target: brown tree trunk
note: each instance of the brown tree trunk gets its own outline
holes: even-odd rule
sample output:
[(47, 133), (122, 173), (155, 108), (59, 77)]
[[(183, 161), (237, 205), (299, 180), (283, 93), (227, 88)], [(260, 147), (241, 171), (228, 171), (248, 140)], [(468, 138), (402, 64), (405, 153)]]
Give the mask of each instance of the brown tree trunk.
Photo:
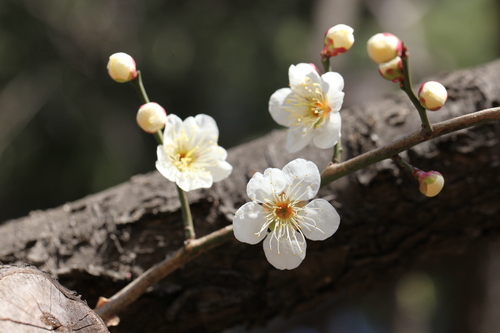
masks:
[(96, 314), (76, 295), (62, 286), (48, 275), (32, 267), (0, 266), (0, 332), (31, 333), (41, 333), (51, 331), (65, 333), (77, 332), (82, 333), (102, 333), (109, 332), (100, 317)]
[[(427, 198), (420, 194), (416, 182), (388, 161), (381, 162), (323, 188), (319, 194), (337, 207), (342, 218), (340, 230), (325, 242), (309, 242), (306, 258), (299, 268), (291, 271), (278, 271), (267, 263), (261, 245), (250, 246), (234, 240), (198, 257), (156, 285), (121, 315), (121, 324), (110, 332), (219, 332), (236, 324), (262, 325), (274, 317), (303, 311), (328, 298), (356, 296), (391, 276), (396, 276), (415, 264), (435, 261), (461, 252), (472, 244), (495, 239), (500, 231), (499, 215), (500, 179), (500, 122), (478, 126), (439, 138), (411, 149), (406, 156), (413, 165), (422, 169), (440, 171), (446, 179), (445, 189), (436, 198)], [(31, 263), (58, 277), (62, 284), (80, 293), (93, 306), (98, 296), (110, 296), (136, 276), (180, 247), (183, 242), (183, 230), (175, 187), (155, 172), (134, 177), (128, 182), (105, 191), (48, 211), (31, 213), (28, 217), (5, 222), (0, 227), (0, 260), (6, 263)], [(197, 235), (202, 236), (230, 223), (235, 210), (248, 200), (245, 191), (247, 182), (253, 173), (271, 166), (280, 167), (298, 156), (314, 161), (321, 169), (328, 164), (332, 152), (311, 148), (292, 155), (284, 151), (285, 131), (276, 131), (266, 136), (230, 150), (228, 160), (235, 167), (232, 176), (210, 189), (189, 193)], [(374, 102), (342, 111), (344, 157), (349, 158), (388, 143), (418, 129), (420, 125), (417, 113), (401, 93)], [(449, 89), (449, 99), (444, 109), (429, 115), (433, 122), (500, 105), (500, 60), (484, 66), (443, 76), (439, 80)]]

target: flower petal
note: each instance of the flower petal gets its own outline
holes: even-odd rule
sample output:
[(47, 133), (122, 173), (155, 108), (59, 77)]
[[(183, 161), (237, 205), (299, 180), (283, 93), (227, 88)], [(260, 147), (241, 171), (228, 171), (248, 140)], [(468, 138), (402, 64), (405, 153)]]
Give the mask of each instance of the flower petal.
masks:
[[(194, 119), (195, 122), (197, 126), (199, 126), (200, 131), (205, 135), (207, 139), (211, 139), (216, 141), (218, 140), (219, 132), (216, 122), (211, 116), (204, 114), (198, 114)], [(188, 119), (191, 118), (190, 116)]]
[(247, 185), (247, 194), (252, 200), (256, 200), (261, 203), (273, 198), (277, 194), (281, 193), (286, 186), (287, 179), (281, 169), (273, 168), (269, 168), (265, 170), (264, 175), (258, 172), (254, 174), (250, 180)]
[(266, 257), (270, 264), (276, 268), (282, 270), (287, 269), (291, 270), (299, 266), (304, 259), (306, 254), (306, 242), (299, 242), (297, 239), (301, 238), (298, 232), (295, 233), (296, 239), (289, 240), (283, 240), (279, 243), (269, 235), (264, 241), (263, 246)]
[(332, 110), (331, 112), (338, 112), (341, 108), (343, 103), (344, 95), (346, 95), (342, 91), (344, 85), (344, 81), (341, 75), (337, 73), (333, 72), (329, 72), (322, 75), (322, 88), (326, 95), (328, 101)]
[(187, 192), (193, 190), (204, 188), (210, 188), (213, 184), (213, 179), (212, 175), (208, 172), (204, 171), (205, 172), (189, 172), (183, 171), (185, 172), (178, 172), (175, 182), (181, 189)]
[(210, 172), (213, 178), (213, 182), (218, 182), (223, 180), (227, 178), (231, 173), (233, 169), (233, 167), (229, 163), (225, 161), (220, 161), (216, 166), (212, 167), (207, 167), (206, 170)]
[[(289, 80), (290, 86), (293, 90), (295, 86), (299, 86), (303, 84), (320, 83), (321, 79), (315, 67), (309, 64), (305, 63), (300, 63), (296, 66), (292, 65), (289, 68)], [(306, 82), (308, 77), (310, 82)]]
[(174, 114), (169, 114), (167, 117), (167, 121), (165, 127), (163, 135), (163, 138), (164, 144), (168, 144), (170, 142), (174, 140), (175, 134), (176, 133), (178, 132), (181, 127), (183, 123), (181, 119), (177, 116)]
[(283, 126), (290, 127), (295, 121), (294, 117), (292, 117), (290, 112), (286, 110), (288, 105), (287, 100), (290, 96), (292, 94), (292, 90), (289, 88), (281, 88), (274, 93), (270, 98), (269, 103), (269, 111), (274, 121)]
[(173, 182), (175, 182), (177, 175), (179, 171), (178, 170), (175, 166), (173, 166), (171, 162), (166, 155), (164, 150), (164, 146), (160, 144), (157, 148), (157, 160), (155, 165), (157, 169), (164, 177)]
[(305, 206), (305, 220), (301, 223), (302, 227), (301, 229), (305, 237), (312, 240), (323, 240), (333, 235), (338, 229), (340, 222), (340, 216), (334, 207), (327, 201), (323, 199), (315, 199)]
[(287, 192), (292, 199), (299, 200), (308, 200), (314, 197), (317, 193), (319, 189), (321, 180), (318, 168), (313, 162), (299, 158), (292, 161), (284, 166), (283, 171), (287, 178), (288, 187)]
[(291, 153), (294, 153), (299, 151), (308, 145), (311, 141), (313, 137), (313, 132), (304, 128), (300, 127), (296, 127), (294, 128), (290, 128), (288, 131), (286, 145), (286, 150)]
[(336, 112), (332, 112), (329, 116), (325, 123), (316, 129), (315, 135), (312, 140), (313, 140), (314, 145), (321, 149), (325, 149), (333, 147), (339, 140), (341, 135), (341, 118), (340, 113)]
[(258, 234), (266, 221), (264, 209), (259, 205), (253, 202), (249, 202), (238, 209), (233, 219), (234, 235), (239, 241), (251, 244), (256, 244), (262, 240), (266, 236), (267, 230), (263, 231), (260, 236)]
[(321, 76), (322, 81), (322, 85), (323, 91), (328, 92), (340, 92), (343, 90), (344, 86), (344, 80), (342, 76), (338, 73), (334, 72), (327, 72)]

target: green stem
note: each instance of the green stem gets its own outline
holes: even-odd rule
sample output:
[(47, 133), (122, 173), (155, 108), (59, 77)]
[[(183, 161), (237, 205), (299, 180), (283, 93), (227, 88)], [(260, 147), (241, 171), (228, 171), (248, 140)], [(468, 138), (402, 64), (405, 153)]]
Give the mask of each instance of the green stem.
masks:
[(323, 68), (325, 73), (332, 71), (331, 70), (330, 58), (328, 57), (324, 57), (322, 58), (322, 62)]
[(144, 104), (149, 103), (150, 101), (145, 90), (142, 80), (142, 76), (140, 71), (137, 71), (137, 76), (134, 80), (130, 81), (133, 86), (136, 90)]
[(414, 168), (414, 167), (398, 155), (396, 155), (392, 157), (393, 160), (399, 164), (402, 168), (407, 170), (411, 173), (413, 174)]
[(343, 150), (341, 142), (341, 139), (339, 139), (339, 140), (335, 146), (334, 147), (334, 154), (332, 158), (332, 162), (335, 163), (340, 163), (342, 159), (341, 160), (341, 155)]
[(192, 240), (196, 238), (193, 223), (191, 212), (186, 192), (181, 189), (178, 185), (176, 185), (179, 197), (181, 204), (182, 217), (184, 226), (184, 231), (186, 240)]
[(421, 119), (422, 125), (423, 130), (426, 135), (430, 135), (433, 131), (432, 125), (428, 119), (426, 110), (420, 103), (412, 88), (409, 66), (408, 57), (408, 53), (406, 48), (403, 44), (403, 51), (401, 56), (404, 76), (404, 81), (401, 85), (401, 89), (406, 93), (417, 110)]
[(158, 132), (153, 133), (153, 137), (154, 136), (156, 140), (159, 145), (163, 145), (163, 141), (162, 132), (160, 131), (156, 131)]

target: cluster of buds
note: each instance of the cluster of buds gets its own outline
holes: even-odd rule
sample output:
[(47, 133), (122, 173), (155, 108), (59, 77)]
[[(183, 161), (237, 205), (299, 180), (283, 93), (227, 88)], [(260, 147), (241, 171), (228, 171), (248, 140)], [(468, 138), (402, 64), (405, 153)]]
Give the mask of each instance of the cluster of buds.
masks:
[(321, 53), (322, 59), (327, 59), (331, 57), (336, 56), (349, 50), (352, 46), (354, 42), (353, 28), (344, 24), (338, 24), (333, 27), (329, 28), (326, 32), (324, 38), (324, 47)]
[(390, 33), (378, 33), (370, 38), (367, 43), (367, 51), (370, 59), (379, 65), (379, 72), (383, 78), (395, 82), (403, 82), (404, 78), (403, 67), (402, 61), (400, 57), (402, 55), (403, 47), (402, 41), (394, 35)]
[(428, 197), (433, 197), (440, 193), (440, 192), (444, 186), (444, 177), (438, 171), (433, 171), (425, 172), (417, 168), (414, 168), (413, 175), (419, 182), (419, 188), (420, 192)]
[(440, 83), (435, 81), (429, 81), (421, 85), (418, 92), (418, 98), (421, 105), (426, 109), (430, 111), (436, 111), (440, 109), (444, 105), (446, 101), (448, 96), (446, 88)]
[[(132, 81), (136, 79), (138, 75), (135, 60), (130, 55), (121, 52), (110, 55), (107, 67), (108, 73), (111, 78), (117, 82), (122, 83)], [(163, 107), (156, 103), (152, 102), (148, 102), (140, 107), (137, 113), (136, 120), (139, 127), (148, 133), (155, 133), (164, 128), (167, 121), (167, 115)]]

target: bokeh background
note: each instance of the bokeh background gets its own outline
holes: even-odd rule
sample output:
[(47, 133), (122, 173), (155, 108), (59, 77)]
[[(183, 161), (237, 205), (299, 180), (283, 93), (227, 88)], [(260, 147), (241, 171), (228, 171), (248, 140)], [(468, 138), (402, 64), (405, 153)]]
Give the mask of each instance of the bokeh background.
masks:
[[(150, 99), (183, 118), (201, 113), (212, 115), (219, 124), (221, 146), (228, 148), (264, 134), (277, 127), (267, 112), (268, 97), (276, 90), (288, 84), (287, 70), (290, 65), (305, 62), (315, 63), (319, 69), (323, 35), (327, 28), (339, 23), (351, 25), (355, 30), (356, 43), (351, 51), (332, 60), (333, 68), (345, 77), (345, 106), (366, 102), (398, 88), (394, 84), (382, 80), (377, 73), (377, 66), (369, 61), (365, 51), (366, 39), (378, 32), (389, 31), (403, 39), (410, 50), (413, 77), (415, 83), (425, 76), (480, 64), (497, 58), (500, 53), (500, 1), (496, 0), (204, 0), (167, 1), (147, 0), (0, 0), (0, 222), (26, 215), (32, 210), (55, 207), (128, 180), (132, 175), (152, 171), (156, 159), (154, 138), (141, 131), (135, 124), (135, 114), (141, 102), (131, 85), (114, 83), (107, 75), (106, 66), (109, 55), (119, 51), (131, 54), (138, 64)], [(415, 273), (422, 289), (434, 292), (436, 284), (431, 275)], [(401, 332), (392, 324), (379, 332)], [(376, 332), (368, 329), (357, 331), (350, 327), (349, 332)]]

